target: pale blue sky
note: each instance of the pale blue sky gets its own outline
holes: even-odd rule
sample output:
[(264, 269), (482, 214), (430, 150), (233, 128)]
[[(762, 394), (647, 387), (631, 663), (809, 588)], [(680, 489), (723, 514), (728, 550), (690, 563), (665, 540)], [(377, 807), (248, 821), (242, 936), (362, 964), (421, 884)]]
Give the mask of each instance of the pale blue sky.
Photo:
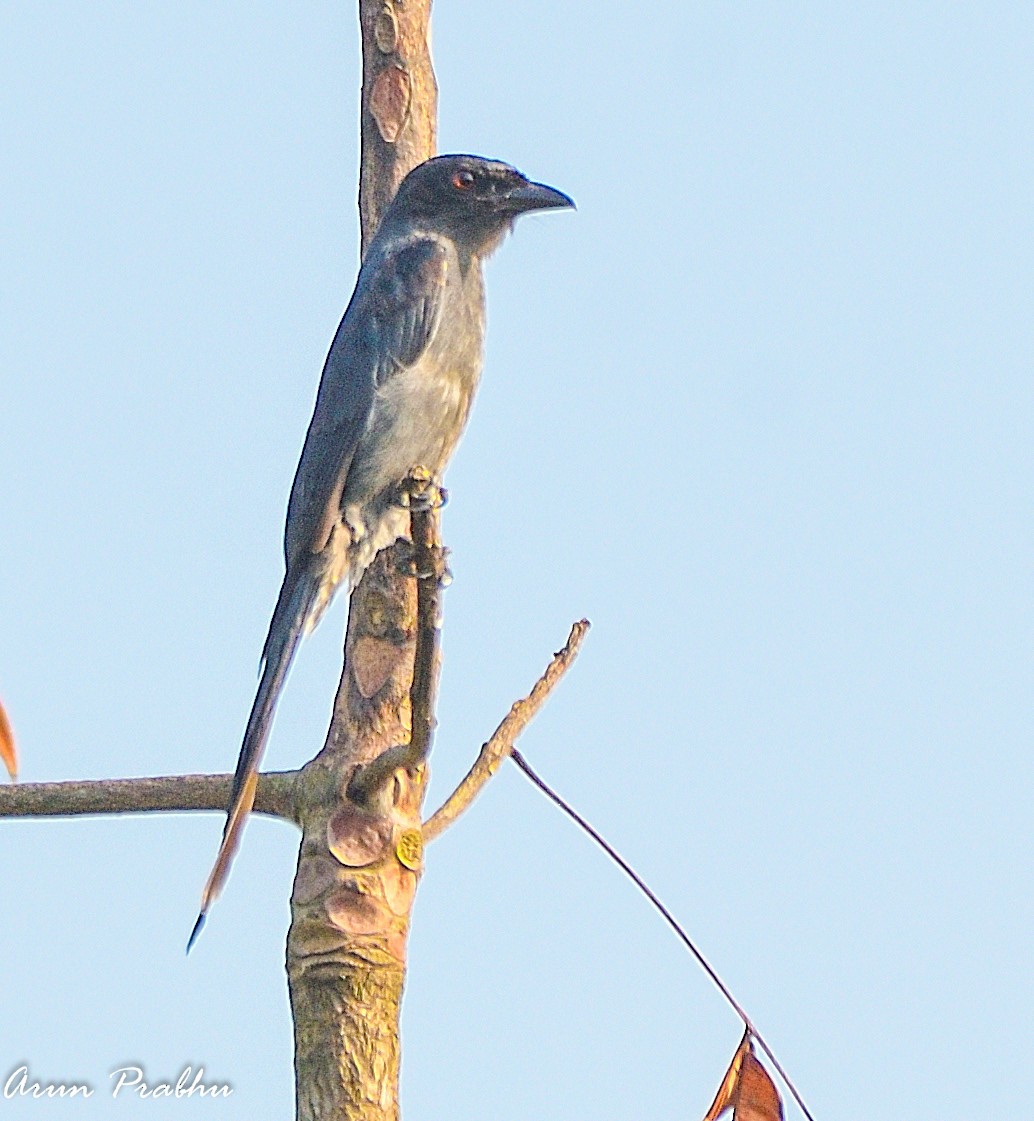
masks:
[[(1034, 12), (1028, 4), (516, 4), (438, 2), (434, 25), (443, 147), (504, 158), (575, 196), (578, 213), (527, 218), (488, 269), (490, 324), (486, 374), (469, 431), (451, 468), (445, 525), (456, 580), (446, 595), (445, 663), (431, 802), (438, 803), (579, 616), (594, 622), (580, 662), (521, 744), (530, 760), (631, 859), (684, 922), (771, 1041), (820, 1120), (1025, 1116), (1029, 1093), (1012, 1070), (1031, 1040), (1032, 867), (1034, 359)], [(0, 34), (0, 525), (0, 691), (18, 733), (25, 781), (230, 769), (234, 762), (280, 573), (284, 504), (326, 349), (355, 278), (358, 45), (352, 5), (5, 3)], [(510, 768), (431, 853), (416, 909), (404, 1019), (403, 1111), (411, 1118), (679, 1119), (701, 1116), (740, 1035), (737, 1021), (660, 922), (597, 852)], [(296, 835), (284, 824), (254, 821), (226, 893), (190, 960), (182, 950), (221, 827), (215, 815), (0, 824), (5, 930), (0, 1066), (97, 1085), (89, 1104), (1, 1103), (3, 1115), (135, 1116), (145, 1109), (107, 1097), (107, 1071), (130, 1060), (165, 1078), (192, 1062), (237, 1088), (229, 1102), (150, 1105), (150, 1117), (290, 1117), (291, 1035), (282, 963)], [(304, 648), (287, 687), (267, 762), (296, 766), (320, 746), (339, 669), (343, 603)]]

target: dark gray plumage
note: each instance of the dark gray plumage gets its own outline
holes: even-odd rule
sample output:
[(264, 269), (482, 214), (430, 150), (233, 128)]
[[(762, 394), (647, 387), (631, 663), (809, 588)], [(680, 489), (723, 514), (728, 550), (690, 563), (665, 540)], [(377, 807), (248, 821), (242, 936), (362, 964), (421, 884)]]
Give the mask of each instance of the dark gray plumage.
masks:
[(316, 625), (342, 583), (353, 587), (379, 550), (407, 532), (408, 514), (397, 505), (398, 486), (417, 465), (439, 478), (465, 426), (481, 371), (484, 329), (483, 260), (500, 244), (516, 217), (531, 210), (573, 206), (568, 196), (530, 180), (507, 164), (465, 154), (431, 158), (408, 174), (386, 211), (364, 259), (351, 300), (330, 347), (290, 497), (285, 532), (286, 571), (263, 651), (263, 670), (239, 756), (222, 844), (204, 892), (192, 943), (228, 872), (242, 825), (253, 803), (255, 778), (279, 694), (301, 636)]

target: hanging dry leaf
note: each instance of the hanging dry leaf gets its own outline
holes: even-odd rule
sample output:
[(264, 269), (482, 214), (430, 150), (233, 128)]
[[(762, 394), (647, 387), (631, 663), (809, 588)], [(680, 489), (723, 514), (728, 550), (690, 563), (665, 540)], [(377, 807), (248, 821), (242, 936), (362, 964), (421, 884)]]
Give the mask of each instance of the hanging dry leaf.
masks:
[(2, 703), (0, 703), (0, 759), (4, 764), (12, 781), (16, 781), (18, 768), (17, 763), (17, 756), (13, 734), (11, 727)]
[(763, 1066), (755, 1055), (749, 1030), (746, 1030), (740, 1043), (724, 1076), (715, 1098), (702, 1121), (716, 1121), (728, 1108), (733, 1110), (733, 1121), (783, 1121), (782, 1101), (774, 1084)]
[(778, 1090), (762, 1064), (756, 1057), (751, 1044), (750, 1051), (744, 1058), (740, 1076), (737, 1100), (734, 1110), (734, 1121), (783, 1121), (783, 1106)]

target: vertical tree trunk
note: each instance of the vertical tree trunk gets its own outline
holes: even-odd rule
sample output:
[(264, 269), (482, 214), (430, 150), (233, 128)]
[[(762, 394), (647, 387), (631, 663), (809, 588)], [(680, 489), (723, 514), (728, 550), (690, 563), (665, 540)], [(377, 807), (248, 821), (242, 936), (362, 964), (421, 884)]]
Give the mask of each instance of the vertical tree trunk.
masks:
[(409, 170), (436, 153), (438, 91), (430, 54), (430, 0), (359, 0), (363, 61), (363, 77), (361, 107), (361, 159), (359, 201), (363, 252), (375, 230), (381, 213)]
[[(409, 917), (422, 862), (421, 808), (427, 767), (396, 770), (368, 796), (349, 795), (349, 783), (356, 770), (388, 749), (409, 742), (411, 731), (410, 693), (417, 628), (416, 579), (404, 573), (405, 550), (397, 547), (381, 553), (351, 597), (344, 667), (325, 746), (300, 777), (298, 807), (303, 833), (292, 899), (292, 922), (287, 943), (287, 967), (295, 1030), (297, 1121), (394, 1121), (398, 1118), (399, 1016), (405, 969)], [(364, 253), (384, 207), (409, 169), (435, 153), (437, 90), (429, 49), (430, 0), (359, 0), (363, 44), (362, 149), (359, 199)]]
[(392, 747), (409, 742), (411, 719), (409, 700), (417, 626), (416, 580), (404, 572), (405, 549), (397, 546), (381, 553), (352, 597), (344, 669), (325, 746), (301, 775), (299, 806), (303, 834), (292, 899), (292, 919), (287, 948), (287, 967), (295, 1025), (297, 1108), (298, 1121), (394, 1121), (398, 1116), (397, 1092), (399, 1059), (398, 1023), (405, 968), (409, 917), (422, 863), (421, 808), (426, 767), (396, 769), (365, 801), (349, 794), (349, 783), (356, 770)]

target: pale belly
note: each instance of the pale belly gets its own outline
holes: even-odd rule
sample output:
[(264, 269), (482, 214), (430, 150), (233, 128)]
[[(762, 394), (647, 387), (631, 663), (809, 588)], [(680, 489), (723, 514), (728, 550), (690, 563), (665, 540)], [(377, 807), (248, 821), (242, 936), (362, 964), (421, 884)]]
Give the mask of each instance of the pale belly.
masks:
[(347, 566), (354, 581), (372, 561), (377, 552), (408, 532), (408, 513), (397, 505), (398, 486), (415, 467), (423, 467), (439, 480), (465, 426), (477, 377), (477, 370), (469, 368), (460, 375), (428, 377), (421, 362), (395, 375), (378, 393), (370, 424), (360, 441), (348, 474), (342, 500), (342, 513), (349, 539)]

